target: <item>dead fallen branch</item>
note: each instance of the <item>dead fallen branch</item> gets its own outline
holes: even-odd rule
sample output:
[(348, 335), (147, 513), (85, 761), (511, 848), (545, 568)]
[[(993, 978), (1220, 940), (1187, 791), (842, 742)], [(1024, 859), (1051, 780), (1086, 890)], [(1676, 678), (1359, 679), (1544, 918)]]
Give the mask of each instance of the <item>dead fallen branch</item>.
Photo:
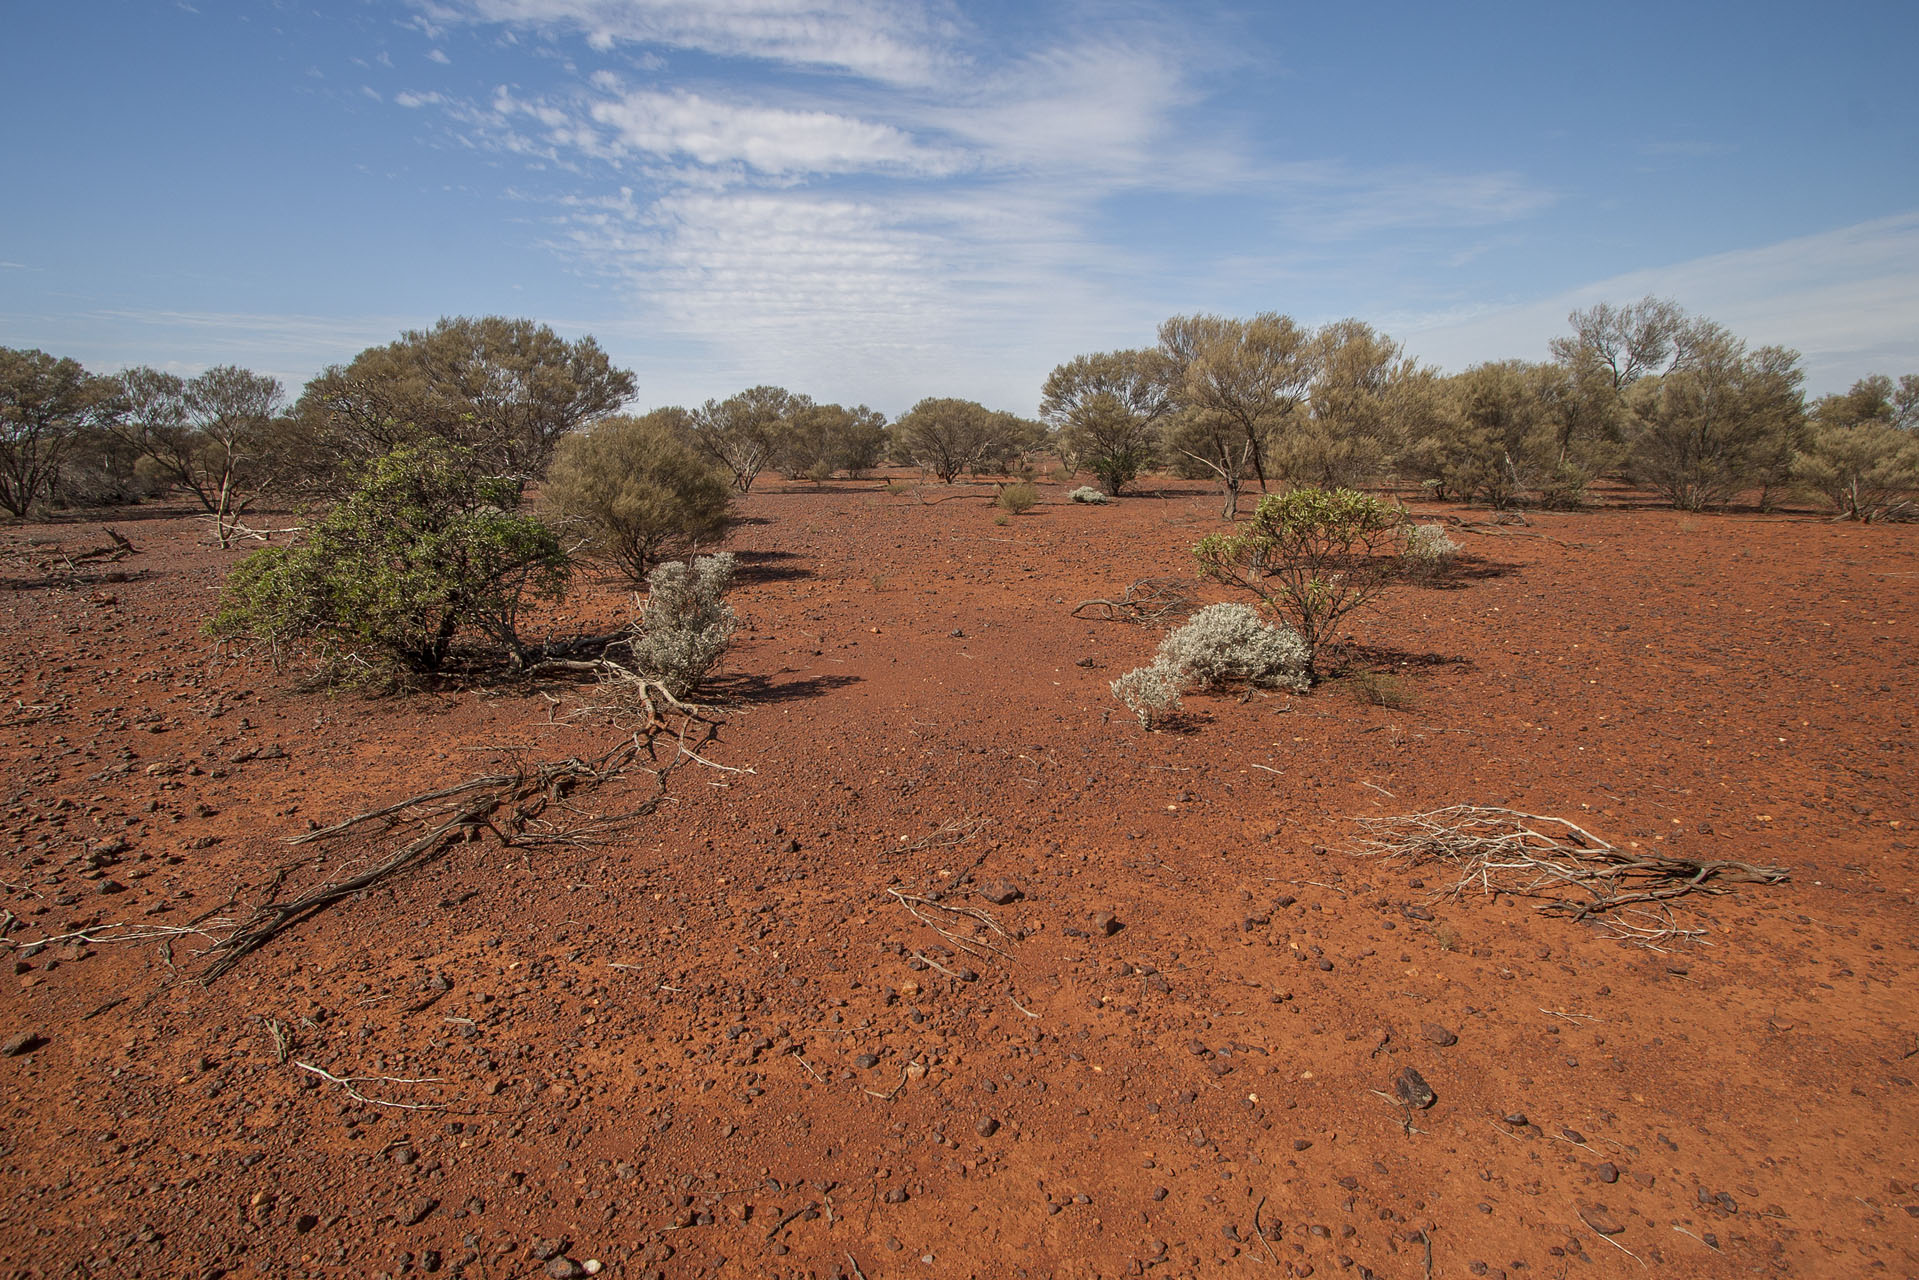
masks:
[(1702, 931), (1681, 929), (1664, 913), (1666, 904), (1692, 894), (1721, 895), (1742, 884), (1778, 884), (1790, 878), (1787, 868), (1732, 861), (1687, 858), (1616, 847), (1570, 821), (1495, 807), (1459, 805), (1424, 813), (1358, 820), (1366, 835), (1351, 853), (1404, 861), (1410, 868), (1441, 864), (1457, 873), (1456, 881), (1439, 895), (1457, 898), (1471, 889), (1542, 900), (1538, 910), (1579, 921), (1598, 916), (1622, 938), (1648, 945), (1697, 935)]
[(1082, 601), (1072, 609), (1070, 616), (1150, 625), (1190, 610), (1196, 599), (1191, 581), (1176, 577), (1149, 577), (1136, 580), (1128, 586), (1119, 600), (1096, 598)]
[[(622, 816), (629, 820), (652, 814), (664, 799), (667, 776), (688, 754), (683, 734), (637, 733), (597, 758), (573, 758), (486, 775), (364, 812), (341, 822), (294, 838), (294, 844), (336, 839), (369, 831), (386, 838), (398, 831), (405, 842), (358, 873), (276, 901), (281, 877), (276, 875), (263, 902), (228, 935), (207, 949), (214, 957), (200, 977), (208, 984), (284, 931), (332, 905), (434, 859), (454, 845), (490, 831), (506, 847), (576, 842), (606, 829), (606, 819), (588, 818), (586, 831), (548, 821), (543, 814), (564, 808), (565, 798), (638, 769), (652, 775), (655, 793)], [(660, 764), (654, 756), (655, 740), (670, 736), (676, 749), (672, 758)], [(707, 731), (695, 747), (703, 747), (716, 728), (716, 722), (702, 719)]]

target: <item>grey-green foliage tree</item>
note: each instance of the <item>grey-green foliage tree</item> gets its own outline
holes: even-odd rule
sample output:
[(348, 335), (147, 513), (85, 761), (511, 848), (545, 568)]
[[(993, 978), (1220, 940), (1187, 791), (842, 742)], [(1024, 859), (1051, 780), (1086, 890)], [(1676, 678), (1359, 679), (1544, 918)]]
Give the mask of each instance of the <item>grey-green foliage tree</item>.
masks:
[(559, 524), (581, 530), (592, 553), (612, 562), (634, 583), (642, 582), (657, 562), (723, 538), (730, 524), (733, 490), (727, 477), (688, 444), (689, 412), (668, 407), (640, 417), (614, 416), (563, 439), (541, 490), (541, 501)]
[(472, 630), (490, 637), (523, 662), (527, 654), (517, 627), (524, 597), (563, 598), (571, 567), (557, 536), (544, 522), (515, 510), (521, 489), (515, 477), (488, 476), (472, 450), (431, 438), (396, 449), (367, 468), (352, 493), (322, 517), (305, 543), (265, 548), (243, 559), (230, 574), (208, 631), (219, 638), (261, 641), (275, 652), (310, 646), (335, 673), (433, 672), (444, 668), (457, 635)]
[(1821, 427), (1847, 427), (1875, 421), (1908, 432), (1919, 428), (1919, 375), (1906, 374), (1896, 383), (1887, 375), (1871, 375), (1855, 382), (1847, 392), (1823, 397), (1813, 406), (1813, 416)]
[(698, 451), (730, 475), (733, 486), (741, 495), (747, 494), (760, 473), (779, 459), (788, 448), (797, 415), (812, 406), (811, 399), (775, 386), (758, 385), (722, 400), (710, 400), (693, 416), (689, 439)]
[(884, 459), (891, 430), (884, 415), (863, 404), (850, 408), (837, 404), (808, 404), (793, 413), (776, 464), (784, 475), (820, 482), (841, 471), (856, 479)]
[(1629, 467), (1635, 479), (1651, 487), (1680, 509), (1693, 511), (1724, 504), (1745, 489), (1759, 487), (1768, 494), (1788, 476), (1793, 457), (1804, 440), (1806, 415), (1797, 352), (1774, 346), (1752, 349), (1717, 325), (1699, 327), (1689, 359), (1661, 376), (1640, 379), (1626, 399), (1637, 431)]
[(436, 438), (466, 449), (487, 473), (526, 482), (542, 476), (561, 437), (616, 411), (634, 395), (634, 375), (615, 366), (591, 336), (570, 341), (535, 321), (490, 316), (443, 318), (431, 329), (409, 331), (393, 343), (364, 350), (348, 365), (330, 367), (307, 384), (281, 447), (305, 462), (316, 484), (335, 493), (367, 463), (399, 446)]
[(120, 410), (114, 430), (149, 460), (169, 482), (186, 489), (213, 518), (216, 538), (222, 547), (230, 544), (243, 513), (270, 485), (279, 462), (274, 437), (284, 394), (278, 380), (232, 366), (217, 366), (189, 379), (142, 366), (119, 375)]
[(1062, 459), (1071, 458), (1074, 468), (1091, 472), (1103, 493), (1116, 497), (1159, 457), (1162, 421), (1173, 407), (1161, 354), (1154, 351), (1128, 350), (1080, 356), (1055, 368), (1044, 385), (1040, 416), (1058, 432)]
[(1252, 517), (1236, 533), (1208, 535), (1193, 550), (1203, 576), (1256, 595), (1270, 611), (1292, 626), (1305, 645), (1309, 670), (1343, 618), (1377, 599), (1400, 576), (1399, 548), (1405, 517), (1399, 509), (1355, 490), (1303, 487), (1262, 497)]
[(1248, 442), (1250, 464), (1263, 489), (1269, 480), (1265, 454), (1271, 440), (1305, 404), (1313, 377), (1313, 334), (1287, 316), (1270, 312), (1243, 319), (1206, 315), (1171, 317), (1160, 326), (1159, 338), (1173, 400), (1182, 407), (1213, 415), (1235, 426)]
[(1270, 446), (1274, 469), (1291, 483), (1332, 488), (1359, 485), (1388, 469), (1418, 403), (1413, 391), (1424, 372), (1405, 357), (1401, 345), (1361, 321), (1350, 319), (1327, 325), (1313, 335), (1306, 361), (1310, 374), (1307, 411), (1291, 415)]
[(1794, 461), (1793, 474), (1800, 483), (1826, 497), (1839, 517), (1864, 522), (1909, 517), (1913, 511), (1913, 492), (1919, 489), (1919, 432), (1899, 429), (1885, 421), (1870, 418), (1848, 424), (1814, 424)]
[(55, 489), (65, 455), (82, 433), (112, 414), (115, 390), (112, 380), (88, 374), (78, 362), (36, 349), (0, 348), (0, 509), (22, 518)]
[(932, 472), (948, 485), (966, 471), (1003, 470), (1034, 444), (1034, 425), (1008, 413), (991, 410), (973, 401), (953, 398), (925, 398), (900, 417), (894, 428), (894, 448), (906, 461)]
[(1691, 317), (1672, 300), (1648, 296), (1621, 306), (1603, 302), (1568, 314), (1573, 333), (1554, 338), (1549, 344), (1560, 376), (1541, 379), (1542, 411), (1552, 427), (1554, 454), (1541, 482), (1541, 496), (1548, 505), (1576, 505), (1593, 479), (1617, 469), (1627, 456), (1636, 424), (1626, 404), (1627, 391), (1643, 378), (1662, 376), (1688, 366), (1716, 329), (1710, 322)]
[(1404, 461), (1412, 472), (1431, 484), (1439, 496), (1485, 502), (1496, 508), (1511, 507), (1529, 494), (1551, 467), (1553, 424), (1545, 411), (1542, 389), (1556, 378), (1553, 368), (1519, 361), (1483, 363), (1445, 380), (1424, 432), (1405, 450)]

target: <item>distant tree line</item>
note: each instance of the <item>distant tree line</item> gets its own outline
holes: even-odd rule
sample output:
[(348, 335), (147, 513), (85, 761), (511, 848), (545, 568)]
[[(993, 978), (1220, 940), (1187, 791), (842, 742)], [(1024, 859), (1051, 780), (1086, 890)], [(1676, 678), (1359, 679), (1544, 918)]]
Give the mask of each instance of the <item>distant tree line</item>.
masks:
[(1042, 410), (1068, 463), (1090, 472), (1110, 495), (1159, 466), (1217, 482), (1229, 516), (1247, 484), (1334, 487), (1386, 482), (1420, 484), (1434, 497), (1492, 505), (1577, 506), (1602, 477), (1651, 489), (1679, 508), (1699, 511), (1753, 491), (1764, 508), (1794, 484), (1823, 493), (1842, 514), (1868, 520), (1899, 510), (1898, 494), (1919, 485), (1919, 376), (1866, 378), (1846, 393), (1806, 404), (1798, 354), (1780, 347), (1753, 348), (1713, 321), (1688, 315), (1670, 301), (1648, 298), (1625, 307), (1602, 304), (1571, 314), (1572, 333), (1552, 341), (1549, 362), (1491, 361), (1448, 376), (1405, 357), (1403, 347), (1356, 319), (1310, 329), (1283, 315), (1174, 317), (1163, 324), (1154, 347), (1081, 356), (1057, 367), (1045, 384)]
[(814, 483), (903, 464), (950, 483), (965, 475), (1026, 475), (1045, 451), (1116, 496), (1154, 470), (1213, 480), (1232, 515), (1245, 488), (1419, 484), (1435, 499), (1575, 507), (1602, 478), (1650, 489), (1684, 510), (1720, 506), (1747, 492), (1769, 507), (1790, 489), (1822, 494), (1840, 515), (1867, 520), (1902, 514), (1919, 477), (1919, 375), (1874, 376), (1808, 405), (1796, 352), (1749, 345), (1722, 327), (1658, 298), (1578, 310), (1544, 362), (1491, 361), (1449, 376), (1407, 357), (1401, 345), (1357, 319), (1311, 328), (1283, 315), (1171, 317), (1150, 347), (1077, 356), (1046, 378), (1037, 421), (959, 398), (926, 398), (892, 421), (866, 405), (824, 404), (780, 387), (758, 386), (704, 404), (625, 415), (636, 384), (590, 337), (570, 341), (530, 319), (448, 318), (322, 371), (291, 401), (275, 379), (226, 365), (189, 377), (145, 367), (106, 377), (40, 351), (0, 348), (0, 509), (17, 517), (43, 506), (100, 506), (177, 490), (205, 510), (224, 545), (262, 497), (338, 503), (396, 449), (443, 443), (485, 477), (541, 486), (545, 515), (572, 526), (587, 546), (638, 579), (664, 557), (723, 537), (732, 503), (768, 471)]

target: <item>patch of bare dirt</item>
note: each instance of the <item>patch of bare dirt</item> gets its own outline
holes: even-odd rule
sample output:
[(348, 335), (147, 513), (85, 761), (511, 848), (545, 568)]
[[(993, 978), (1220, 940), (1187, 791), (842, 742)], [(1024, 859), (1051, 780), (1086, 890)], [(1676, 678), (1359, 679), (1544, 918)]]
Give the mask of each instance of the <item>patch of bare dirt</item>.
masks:
[[(715, 742), (668, 777), (666, 802), (617, 831), (508, 847), (482, 827), (426, 863), (301, 921), (208, 986), (195, 981), (224, 926), (280, 887), (345, 878), (391, 850), (378, 837), (291, 846), (290, 836), (476, 774), (608, 750), (614, 731), (568, 717), (587, 689), (505, 682), (390, 699), (297, 691), (292, 674), (220, 654), (197, 631), (231, 562), (189, 518), (116, 522), (138, 554), (81, 568), (116, 579), (52, 582), (47, 542), (103, 547), (98, 525), (25, 526), (0, 533), (10, 568), (0, 591), (1, 920), (0, 1259), (8, 1276), (301, 1276), (618, 1276), (1633, 1275), (1914, 1275), (1919, 1266), (1913, 715), (1919, 703), (1919, 558), (1913, 529), (1620, 510), (1534, 517), (1533, 537), (1464, 532), (1465, 565), (1351, 620), (1346, 676), (1305, 695), (1195, 698), (1172, 730), (1142, 733), (1106, 684), (1150, 656), (1158, 630), (1072, 615), (1075, 603), (1188, 567), (1187, 548), (1217, 525), (1212, 495), (1182, 484), (1103, 508), (1048, 501), (1001, 526), (980, 488), (931, 504), (869, 485), (775, 485), (748, 500), (736, 603), (748, 620), (722, 690), (735, 705)], [(1453, 879), (1351, 854), (1368, 819), (1462, 803), (1566, 817), (1617, 848), (1789, 867), (1790, 881), (1680, 902), (1699, 940), (1646, 948), (1508, 896), (1439, 896)], [(639, 770), (542, 811), (559, 828), (640, 807), (656, 782)], [(607, 587), (586, 589), (546, 621), (556, 631), (602, 629), (628, 607)]]

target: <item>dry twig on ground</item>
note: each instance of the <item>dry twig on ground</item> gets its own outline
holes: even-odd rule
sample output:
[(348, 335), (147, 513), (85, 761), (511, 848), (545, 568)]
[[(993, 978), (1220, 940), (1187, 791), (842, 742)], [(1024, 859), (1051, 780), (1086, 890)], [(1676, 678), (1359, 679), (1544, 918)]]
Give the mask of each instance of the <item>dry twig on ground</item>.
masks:
[(1663, 912), (1666, 903), (1693, 894), (1723, 894), (1740, 884), (1779, 884), (1790, 877), (1786, 868), (1733, 861), (1689, 858), (1616, 847), (1570, 821), (1497, 807), (1458, 805), (1430, 812), (1359, 820), (1366, 837), (1351, 851), (1358, 855), (1401, 859), (1413, 868), (1438, 863), (1458, 872), (1458, 881), (1441, 893), (1456, 898), (1472, 888), (1544, 900), (1538, 910), (1580, 920), (1598, 916), (1621, 937), (1645, 945), (1699, 935), (1703, 931), (1681, 929)]
[[(1188, 580), (1176, 577), (1149, 577), (1136, 580), (1128, 586), (1119, 600), (1096, 598), (1082, 601), (1072, 609), (1071, 616), (1150, 625), (1191, 610), (1196, 598), (1192, 585)], [(1097, 610), (1090, 614), (1081, 612), (1089, 609)]]

